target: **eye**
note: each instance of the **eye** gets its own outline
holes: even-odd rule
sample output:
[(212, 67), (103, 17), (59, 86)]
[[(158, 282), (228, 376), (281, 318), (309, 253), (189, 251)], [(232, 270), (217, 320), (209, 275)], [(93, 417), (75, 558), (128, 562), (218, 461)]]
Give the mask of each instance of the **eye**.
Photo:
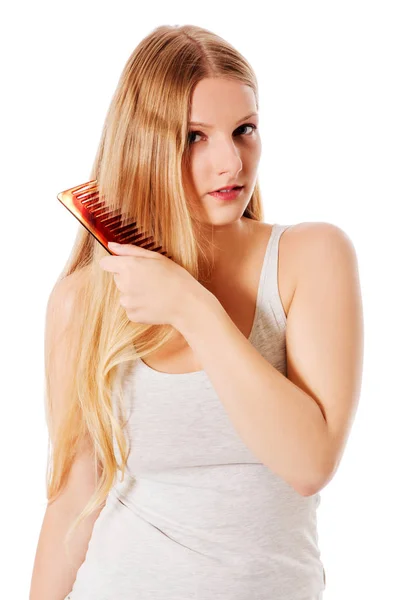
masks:
[[(250, 135), (257, 129), (256, 125), (249, 123), (245, 123), (247, 124), (242, 125), (234, 131), (238, 131), (242, 129), (247, 127), (251, 128), (251, 132)], [(191, 131), (189, 134), (188, 138), (189, 144), (195, 143), (194, 142), (191, 136), (202, 135), (203, 135), (203, 133), (199, 131)]]

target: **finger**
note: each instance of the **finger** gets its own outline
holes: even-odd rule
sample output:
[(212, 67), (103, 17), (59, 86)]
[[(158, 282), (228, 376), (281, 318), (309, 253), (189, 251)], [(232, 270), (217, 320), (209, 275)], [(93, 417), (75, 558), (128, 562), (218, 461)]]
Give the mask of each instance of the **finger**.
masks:
[(115, 257), (111, 257), (107, 256), (109, 257), (102, 257), (98, 262), (99, 266), (104, 270), (113, 273), (119, 273), (120, 271), (120, 266), (118, 266), (118, 262), (120, 261), (115, 261)]
[(154, 257), (154, 255), (158, 255), (158, 253), (142, 247), (132, 244), (120, 244), (112, 242), (108, 242), (108, 246), (111, 250), (119, 255), (135, 256)]

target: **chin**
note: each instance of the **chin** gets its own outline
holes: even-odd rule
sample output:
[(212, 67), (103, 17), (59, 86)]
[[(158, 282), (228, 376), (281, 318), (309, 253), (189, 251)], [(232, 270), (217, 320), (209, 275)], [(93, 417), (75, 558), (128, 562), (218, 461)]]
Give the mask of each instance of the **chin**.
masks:
[(210, 210), (204, 215), (204, 211), (200, 218), (202, 223), (211, 225), (216, 226), (220, 226), (231, 225), (236, 222), (239, 222), (242, 218), (246, 209), (246, 205), (245, 207), (226, 207), (224, 211), (216, 210)]

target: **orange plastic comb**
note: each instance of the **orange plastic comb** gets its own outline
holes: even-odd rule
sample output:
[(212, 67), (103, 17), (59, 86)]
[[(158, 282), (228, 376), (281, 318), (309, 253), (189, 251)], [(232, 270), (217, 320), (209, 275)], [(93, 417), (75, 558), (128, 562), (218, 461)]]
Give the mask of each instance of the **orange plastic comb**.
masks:
[(57, 194), (57, 198), (99, 242), (109, 253), (113, 254), (107, 246), (108, 242), (134, 244), (147, 249), (158, 252), (170, 258), (161, 246), (156, 246), (153, 236), (147, 235), (142, 231), (136, 222), (126, 218), (124, 225), (122, 216), (118, 211), (107, 208), (104, 202), (100, 201), (97, 180), (93, 180), (69, 189)]

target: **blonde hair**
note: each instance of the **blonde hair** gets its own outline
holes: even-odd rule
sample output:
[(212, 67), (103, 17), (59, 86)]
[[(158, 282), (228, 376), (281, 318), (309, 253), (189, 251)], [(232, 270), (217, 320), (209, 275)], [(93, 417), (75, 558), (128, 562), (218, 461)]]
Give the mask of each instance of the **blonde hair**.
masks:
[[(89, 179), (97, 179), (100, 193), (105, 196), (110, 207), (132, 216), (167, 251), (169, 256), (199, 280), (206, 275), (202, 265), (207, 265), (205, 240), (192, 209), (196, 201), (191, 183), (188, 138), (192, 91), (203, 78), (226, 78), (250, 86), (254, 93), (258, 109), (257, 81), (251, 67), (244, 57), (222, 38), (206, 29), (194, 25), (174, 26), (163, 25), (156, 28), (140, 42), (126, 63), (107, 113), (98, 149)], [(53, 447), (48, 456), (46, 484), (48, 502), (54, 501), (64, 487), (77, 449), (83, 440), (90, 439), (93, 447), (96, 467), (100, 468), (96, 491), (84, 509), (73, 522), (65, 538), (66, 543), (77, 525), (104, 502), (115, 481), (117, 471), (121, 469), (123, 481), (128, 453), (123, 428), (113, 412), (112, 391), (117, 382), (118, 367), (151, 353), (167, 342), (175, 332), (172, 326), (132, 323), (119, 303), (119, 292), (112, 277), (98, 266), (98, 261), (108, 253), (83, 226), (79, 226), (71, 254), (57, 282), (77, 271), (85, 273), (83, 285), (73, 309), (74, 328), (64, 334), (76, 337), (70, 343), (79, 349), (67, 379), (70, 385), (62, 423), (57, 436), (51, 435)], [(46, 418), (49, 431), (54, 434), (52, 417), (52, 381), (49, 375), (52, 356), (51, 349), (45, 355)], [(243, 216), (260, 221), (264, 220), (258, 179)], [(121, 458), (119, 463), (114, 453), (113, 438), (117, 444)], [(122, 413), (121, 386), (119, 388), (119, 406)]]

